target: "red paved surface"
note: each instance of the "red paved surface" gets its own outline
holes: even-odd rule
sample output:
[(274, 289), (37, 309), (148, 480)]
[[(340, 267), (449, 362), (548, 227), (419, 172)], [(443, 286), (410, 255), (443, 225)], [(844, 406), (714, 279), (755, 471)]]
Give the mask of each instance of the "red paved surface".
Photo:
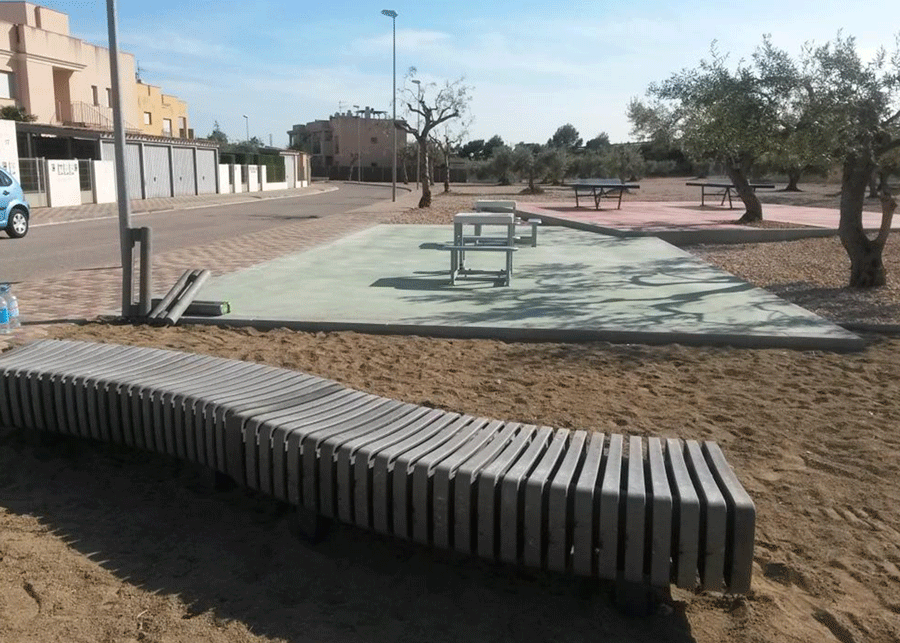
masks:
[[(592, 207), (576, 207), (574, 201), (559, 203), (520, 203), (519, 207), (538, 215), (543, 214), (626, 231), (634, 230), (649, 231), (717, 229), (747, 229), (734, 224), (744, 210), (689, 202), (655, 202), (623, 201), (621, 210), (607, 207), (597, 211)], [(837, 230), (839, 219), (839, 210), (832, 209), (775, 204), (763, 204), (763, 215), (766, 220)], [(881, 213), (866, 212), (863, 216), (864, 228), (877, 230), (881, 222)], [(893, 229), (900, 229), (900, 219), (894, 218)]]

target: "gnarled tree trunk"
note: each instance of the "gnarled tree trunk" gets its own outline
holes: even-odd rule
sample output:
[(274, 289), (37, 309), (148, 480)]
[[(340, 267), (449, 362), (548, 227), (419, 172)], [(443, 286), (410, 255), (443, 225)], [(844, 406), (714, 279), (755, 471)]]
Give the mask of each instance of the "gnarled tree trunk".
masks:
[(799, 181), (802, 175), (801, 169), (797, 168), (792, 168), (787, 171), (788, 180), (788, 184), (783, 190), (787, 192), (799, 192), (801, 191), (798, 186)]
[(749, 223), (763, 220), (761, 204), (747, 177), (748, 177), (750, 163), (747, 159), (738, 160), (728, 159), (725, 163), (725, 170), (733, 185), (735, 190), (745, 206), (745, 213), (739, 218), (738, 223)]
[(422, 194), (418, 206), (420, 208), (430, 207), (432, 200), (431, 187), (432, 183), (431, 170), (431, 164), (428, 151), (427, 136), (423, 136), (417, 140), (420, 147), (420, 156), (423, 168), (422, 179)]
[(883, 249), (889, 234), (893, 215), (897, 207), (897, 201), (886, 191), (881, 193), (882, 209), (882, 220), (879, 233), (874, 240), (868, 238), (863, 229), (862, 218), (863, 205), (875, 165), (871, 157), (850, 156), (845, 161), (843, 171), (839, 231), (841, 242), (848, 254), (851, 264), (850, 287), (868, 288), (886, 285), (886, 275), (883, 262)]

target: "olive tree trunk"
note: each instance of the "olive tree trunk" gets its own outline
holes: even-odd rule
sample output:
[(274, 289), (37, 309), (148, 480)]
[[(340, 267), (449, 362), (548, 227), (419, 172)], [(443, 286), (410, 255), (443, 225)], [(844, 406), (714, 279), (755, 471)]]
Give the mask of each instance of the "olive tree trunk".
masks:
[(432, 201), (431, 184), (432, 186), (431, 170), (431, 166), (427, 144), (428, 140), (427, 136), (417, 137), (417, 142), (419, 146), (422, 166), (422, 194), (418, 206), (420, 208), (430, 207)]
[(750, 164), (748, 160), (726, 160), (725, 165), (726, 172), (733, 185), (735, 190), (745, 206), (745, 212), (738, 221), (738, 223), (751, 223), (763, 220), (761, 204), (754, 190), (750, 185), (748, 178)]
[(885, 285), (886, 275), (883, 260), (883, 250), (889, 234), (893, 215), (897, 207), (897, 201), (886, 191), (881, 193), (882, 209), (882, 220), (879, 232), (875, 239), (869, 239), (863, 230), (862, 215), (864, 202), (875, 163), (868, 158), (853, 157), (847, 158), (843, 168), (839, 231), (841, 242), (849, 257), (851, 266), (849, 286), (860, 288), (870, 288)]
[(787, 171), (788, 180), (788, 184), (783, 190), (787, 192), (799, 192), (802, 190), (797, 186), (802, 175), (802, 171), (798, 168), (792, 168)]

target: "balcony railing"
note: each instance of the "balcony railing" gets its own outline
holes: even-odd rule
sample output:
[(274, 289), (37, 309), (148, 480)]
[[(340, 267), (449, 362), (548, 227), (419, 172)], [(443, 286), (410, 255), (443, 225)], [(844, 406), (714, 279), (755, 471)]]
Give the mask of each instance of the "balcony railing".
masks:
[[(58, 108), (58, 118), (63, 124), (110, 131), (114, 130), (114, 121), (111, 107), (100, 106), (79, 101), (71, 103), (69, 114), (59, 113), (63, 110)], [(125, 120), (125, 129), (129, 131), (140, 131), (140, 129)]]

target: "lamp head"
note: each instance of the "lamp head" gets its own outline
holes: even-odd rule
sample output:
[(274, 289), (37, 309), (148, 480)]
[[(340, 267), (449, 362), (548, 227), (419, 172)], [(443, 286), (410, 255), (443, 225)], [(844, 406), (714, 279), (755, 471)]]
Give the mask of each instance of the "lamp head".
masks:
[(381, 11), (382, 14), (386, 16), (390, 17), (394, 20), (398, 15), (396, 11), (388, 9), (386, 9)]

